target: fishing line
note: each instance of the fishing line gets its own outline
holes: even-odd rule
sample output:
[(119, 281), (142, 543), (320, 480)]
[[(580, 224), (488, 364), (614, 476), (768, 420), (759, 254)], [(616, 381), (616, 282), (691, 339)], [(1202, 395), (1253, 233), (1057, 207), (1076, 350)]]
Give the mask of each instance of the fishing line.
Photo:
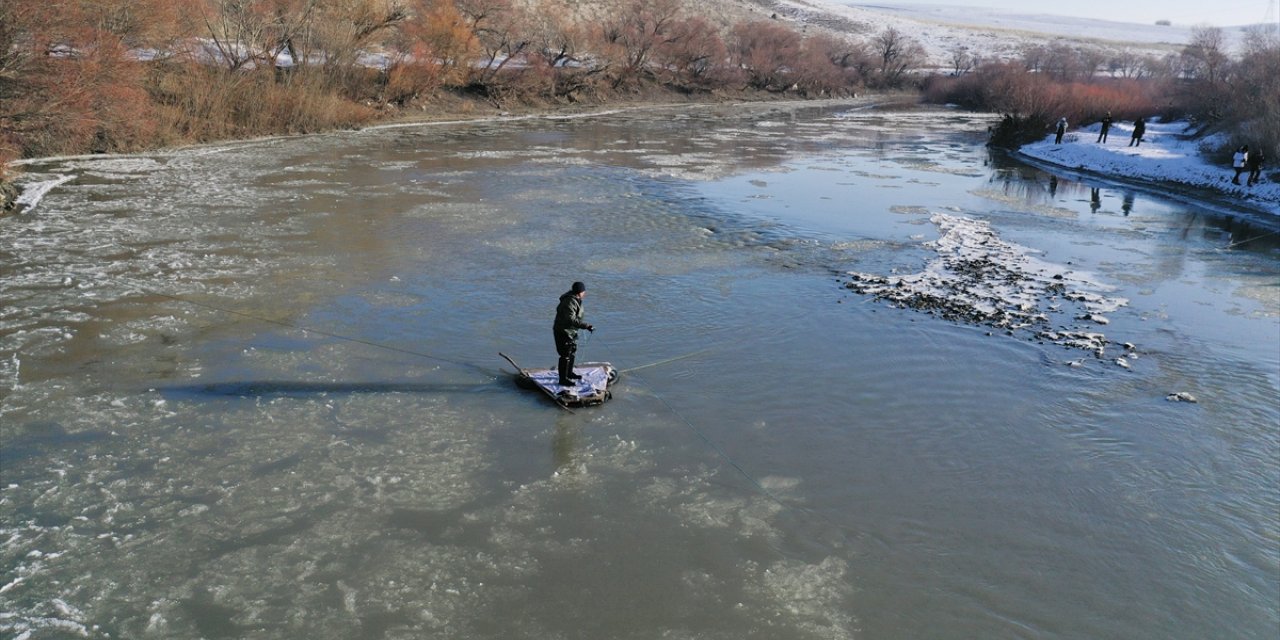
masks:
[(633, 372), (665, 364), (687, 358), (704, 353), (711, 350), (711, 346), (687, 354), (627, 369), (621, 369), (617, 372), (621, 374), (625, 372), (629, 374)]
[(1222, 250), (1230, 249), (1236, 246), (1274, 235), (1280, 234), (1280, 231), (1274, 231), (1265, 234), (1252, 237), (1239, 241), (1231, 243), (1219, 249)]

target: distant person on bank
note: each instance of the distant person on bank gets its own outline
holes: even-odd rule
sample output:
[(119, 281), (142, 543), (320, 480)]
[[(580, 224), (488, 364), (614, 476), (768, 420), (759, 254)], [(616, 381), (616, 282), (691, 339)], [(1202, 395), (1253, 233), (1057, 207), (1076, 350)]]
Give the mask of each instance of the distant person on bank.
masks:
[(1096, 142), (1105, 144), (1112, 124), (1112, 119), (1111, 112), (1107, 112), (1106, 116), (1101, 121), (1101, 126), (1099, 136)]
[(1248, 145), (1242, 145), (1233, 155), (1232, 164), (1235, 174), (1231, 183), (1239, 185), (1239, 176), (1243, 173), (1248, 170), (1247, 164), (1250, 160)]
[(1131, 140), (1128, 146), (1140, 146), (1140, 143), (1145, 133), (1146, 124), (1144, 118), (1140, 117), (1135, 121)]
[(1247, 182), (1249, 187), (1261, 181), (1261, 171), (1265, 156), (1262, 150), (1260, 149), (1250, 153), (1246, 163), (1249, 170)]
[(1067, 119), (1064, 117), (1057, 122), (1056, 131), (1055, 144), (1061, 144), (1064, 135), (1067, 128)]

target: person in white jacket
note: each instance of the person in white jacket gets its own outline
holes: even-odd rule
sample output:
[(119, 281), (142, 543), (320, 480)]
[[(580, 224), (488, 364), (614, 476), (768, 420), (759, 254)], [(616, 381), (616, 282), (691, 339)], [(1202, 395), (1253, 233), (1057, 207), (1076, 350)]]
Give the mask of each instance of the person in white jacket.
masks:
[(1231, 183), (1239, 185), (1239, 176), (1246, 171), (1246, 167), (1248, 159), (1248, 146), (1244, 145), (1233, 154), (1233, 166), (1235, 173)]

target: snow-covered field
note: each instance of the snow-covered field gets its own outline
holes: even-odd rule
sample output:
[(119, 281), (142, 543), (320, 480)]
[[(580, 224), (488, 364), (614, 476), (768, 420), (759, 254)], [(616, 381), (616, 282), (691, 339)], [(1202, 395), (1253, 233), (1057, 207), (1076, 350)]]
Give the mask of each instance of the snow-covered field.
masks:
[(1105, 144), (1096, 143), (1100, 125), (1094, 124), (1068, 133), (1061, 145), (1054, 144), (1052, 135), (1048, 135), (1043, 141), (1024, 146), (1019, 152), (1035, 160), (1063, 167), (1132, 182), (1146, 183), (1175, 191), (1179, 188), (1204, 189), (1214, 191), (1271, 215), (1280, 216), (1280, 183), (1269, 180), (1266, 175), (1275, 172), (1276, 159), (1269, 159), (1263, 164), (1263, 181), (1251, 187), (1245, 184), (1246, 176), (1241, 174), (1239, 186), (1231, 182), (1235, 174), (1228, 160), (1216, 165), (1201, 155), (1201, 150), (1220, 148), (1225, 142), (1215, 137), (1192, 139), (1187, 134), (1187, 122), (1148, 123), (1142, 144), (1129, 147), (1133, 123), (1115, 123)]
[[(1188, 42), (1192, 31), (1192, 24), (1157, 25), (1154, 20), (1145, 24), (1109, 20), (1102, 17), (1084, 18), (1050, 14), (1053, 5), (1028, 6), (1026, 10), (1016, 12), (995, 8), (921, 4), (895, 5), (879, 5), (850, 0), (849, 5), (922, 22), (964, 27), (981, 31), (999, 30), (1029, 34), (1040, 34), (1073, 39), (1087, 39), (1130, 44), (1162, 44), (1180, 46)], [(1223, 26), (1224, 33), (1234, 35), (1240, 30)], [(835, 0), (826, 0), (834, 4), (846, 4)], [(1155, 9), (1153, 15), (1159, 19), (1159, 9)]]
[[(1127, 49), (1138, 53), (1161, 55), (1178, 51), (1189, 41), (1192, 25), (1172, 25), (1140, 24), (1046, 14), (1053, 6), (1028, 7), (1026, 11), (1015, 12), (989, 8), (934, 5), (879, 5), (858, 0), (779, 0), (774, 4), (782, 18), (833, 30), (868, 37), (890, 26), (909, 36), (924, 46), (932, 66), (947, 68), (952, 51), (961, 46), (983, 59), (1008, 59), (1018, 56), (1026, 46), (1056, 39), (1085, 43), (1118, 52)], [(1241, 27), (1222, 26), (1228, 47), (1233, 49), (1241, 39)]]

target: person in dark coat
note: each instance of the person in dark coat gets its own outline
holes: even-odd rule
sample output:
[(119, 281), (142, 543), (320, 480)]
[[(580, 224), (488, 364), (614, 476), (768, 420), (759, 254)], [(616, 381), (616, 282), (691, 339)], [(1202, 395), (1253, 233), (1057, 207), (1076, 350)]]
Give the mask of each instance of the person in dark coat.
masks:
[(1145, 133), (1146, 124), (1144, 118), (1140, 117), (1135, 121), (1131, 140), (1129, 146), (1140, 146), (1140, 143)]
[(583, 322), (582, 301), (586, 294), (585, 284), (581, 282), (574, 282), (570, 290), (560, 296), (553, 327), (553, 331), (557, 353), (559, 357), (557, 368), (558, 374), (558, 384), (573, 388), (582, 377), (573, 370), (577, 347), (578, 329), (585, 329), (590, 332), (594, 331), (593, 325)]
[(1064, 135), (1067, 127), (1067, 119), (1064, 117), (1057, 122), (1056, 131), (1055, 144), (1061, 144)]
[(1246, 185), (1251, 186), (1260, 181), (1262, 166), (1266, 156), (1260, 148), (1249, 154), (1247, 162), (1247, 166), (1249, 170), (1249, 174)]
[(1113, 119), (1109, 111), (1101, 121), (1100, 133), (1096, 143), (1106, 143), (1108, 135)]

